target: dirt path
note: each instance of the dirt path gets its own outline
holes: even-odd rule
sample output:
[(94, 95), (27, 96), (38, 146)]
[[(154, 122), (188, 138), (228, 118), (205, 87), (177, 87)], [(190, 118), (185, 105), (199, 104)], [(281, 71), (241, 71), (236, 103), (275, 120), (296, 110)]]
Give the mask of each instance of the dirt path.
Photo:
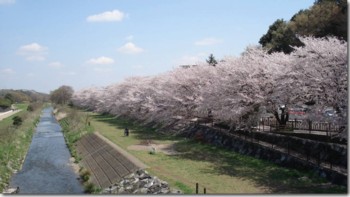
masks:
[(96, 132), (94, 133), (104, 141), (115, 149), (129, 160), (137, 166), (142, 169), (147, 168), (148, 168), (148, 166), (132, 155), (114, 143), (109, 140), (98, 132)]
[(22, 110), (13, 110), (15, 111), (10, 110), (12, 111), (8, 111), (6, 112), (0, 113), (0, 121), (1, 121), (6, 118), (21, 111)]

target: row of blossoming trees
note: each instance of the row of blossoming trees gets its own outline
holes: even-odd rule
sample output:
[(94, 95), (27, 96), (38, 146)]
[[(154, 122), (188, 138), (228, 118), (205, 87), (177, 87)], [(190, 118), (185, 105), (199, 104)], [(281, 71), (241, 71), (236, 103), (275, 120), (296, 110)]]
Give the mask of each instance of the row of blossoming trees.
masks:
[[(288, 55), (281, 53), (275, 53), (269, 54), (259, 46), (251, 46), (239, 57), (226, 57), (214, 67), (203, 64), (188, 68), (177, 68), (168, 72), (154, 76), (140, 77), (129, 77), (122, 82), (104, 87), (93, 87), (76, 92), (73, 97), (74, 105), (91, 110), (103, 113), (108, 113), (118, 116), (124, 116), (145, 123), (153, 123), (164, 126), (170, 125), (177, 121), (174, 117), (181, 117), (188, 120), (200, 115), (205, 115), (209, 109), (215, 118), (232, 126), (249, 126), (255, 121), (260, 106), (265, 106), (271, 112), (275, 112), (279, 104), (291, 105), (309, 102), (314, 104), (314, 110), (326, 107), (332, 107), (339, 112), (338, 124), (347, 125), (347, 43), (332, 37), (322, 38), (304, 37), (300, 38), (305, 45), (304, 47), (296, 47), (294, 52)], [(310, 119), (319, 117), (310, 115)]]

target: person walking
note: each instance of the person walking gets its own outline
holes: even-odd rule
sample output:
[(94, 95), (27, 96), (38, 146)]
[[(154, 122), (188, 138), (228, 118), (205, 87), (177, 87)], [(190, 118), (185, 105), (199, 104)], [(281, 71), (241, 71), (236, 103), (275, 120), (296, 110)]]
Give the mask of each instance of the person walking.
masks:
[(124, 136), (129, 136), (129, 132), (128, 128), (125, 128), (124, 132)]

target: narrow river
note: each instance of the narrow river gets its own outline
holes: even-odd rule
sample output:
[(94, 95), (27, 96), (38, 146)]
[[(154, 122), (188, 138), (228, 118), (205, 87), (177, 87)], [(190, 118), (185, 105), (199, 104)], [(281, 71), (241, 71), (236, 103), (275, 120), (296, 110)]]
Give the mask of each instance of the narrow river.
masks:
[(20, 194), (79, 194), (83, 193), (83, 187), (77, 179), (78, 175), (74, 173), (73, 169), (69, 164), (70, 154), (65, 142), (62, 131), (60, 126), (52, 114), (52, 107), (48, 107), (43, 110), (40, 121), (38, 125), (22, 168), (20, 171), (11, 178), (10, 187), (20, 187)]

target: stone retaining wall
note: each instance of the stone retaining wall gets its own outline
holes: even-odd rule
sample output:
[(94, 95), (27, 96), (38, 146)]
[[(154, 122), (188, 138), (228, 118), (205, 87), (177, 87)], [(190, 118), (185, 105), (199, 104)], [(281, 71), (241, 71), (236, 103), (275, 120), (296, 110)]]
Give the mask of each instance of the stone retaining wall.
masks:
[[(200, 125), (192, 125), (186, 129), (182, 135), (187, 137), (192, 138), (221, 147), (224, 147), (239, 153), (256, 157), (256, 158), (268, 160), (278, 164), (282, 166), (289, 167), (297, 169), (306, 170), (313, 170), (317, 172), (320, 176), (328, 179), (333, 183), (341, 185), (347, 185), (347, 175), (321, 167), (316, 166), (306, 161), (290, 155), (286, 153), (281, 152), (269, 147), (265, 147), (259, 144), (250, 142), (237, 137), (235, 137), (226, 132), (223, 132), (213, 128)], [(310, 142), (310, 140), (294, 139), (294, 140), (291, 144), (295, 143), (295, 147), (300, 146), (304, 147), (309, 146), (317, 151), (321, 151), (324, 145), (320, 145), (320, 143), (314, 142)], [(268, 134), (264, 136), (265, 140), (272, 140), (279, 143), (283, 145), (285, 141), (284, 136)], [(339, 163), (344, 163), (344, 158), (339, 160)], [(342, 149), (340, 150), (341, 154), (340, 155), (344, 154), (344, 150)], [(336, 146), (335, 145), (335, 149), (340, 147)]]
[(347, 151), (347, 146), (339, 144), (321, 142), (313, 140), (305, 139), (300, 138), (286, 135), (273, 133), (255, 132), (251, 132), (237, 131), (236, 134), (239, 133), (243, 135), (247, 135), (256, 139), (273, 144), (277, 146), (282, 147), (287, 149), (288, 148), (293, 151), (300, 153), (304, 155), (308, 155), (312, 158), (318, 158), (322, 161), (343, 167), (343, 168), (347, 168), (348, 164)]

